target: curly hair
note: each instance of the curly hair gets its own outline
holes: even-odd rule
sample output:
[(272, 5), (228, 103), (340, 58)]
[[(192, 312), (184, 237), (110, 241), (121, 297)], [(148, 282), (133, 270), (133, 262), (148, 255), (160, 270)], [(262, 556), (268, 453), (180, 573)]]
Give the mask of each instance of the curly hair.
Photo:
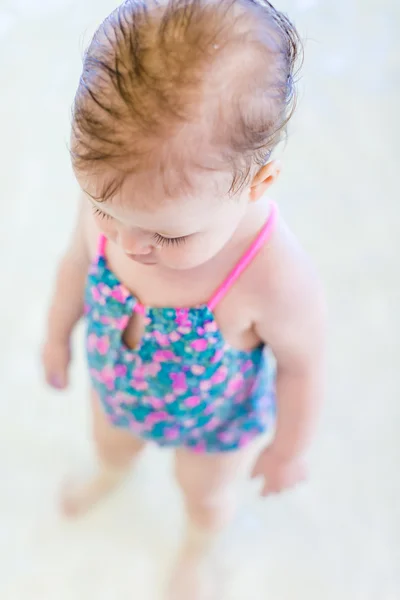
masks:
[[(288, 18), (265, 0), (127, 0), (103, 22), (97, 31), (84, 57), (83, 69), (73, 107), (72, 140), (71, 154), (74, 168), (78, 171), (93, 170), (109, 165), (116, 173), (112, 183), (102, 193), (102, 199), (113, 195), (128, 173), (133, 173), (156, 166), (165, 174), (169, 163), (179, 170), (181, 179), (188, 176), (184, 164), (206, 170), (227, 169), (232, 177), (228, 193), (236, 193), (249, 181), (254, 169), (266, 163), (272, 151), (281, 139), (295, 108), (295, 78), (302, 47), (298, 33)], [(213, 160), (201, 161), (201, 145), (206, 142), (215, 152)]]

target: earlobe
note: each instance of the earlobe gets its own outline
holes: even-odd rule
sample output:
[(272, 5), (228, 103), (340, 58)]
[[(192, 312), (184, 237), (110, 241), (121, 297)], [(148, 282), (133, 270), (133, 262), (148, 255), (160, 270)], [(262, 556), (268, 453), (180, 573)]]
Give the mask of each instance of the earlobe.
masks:
[(265, 194), (269, 187), (275, 183), (279, 176), (281, 171), (281, 161), (275, 160), (270, 162), (266, 165), (261, 168), (256, 175), (253, 180), (250, 190), (250, 201), (254, 202), (258, 200)]

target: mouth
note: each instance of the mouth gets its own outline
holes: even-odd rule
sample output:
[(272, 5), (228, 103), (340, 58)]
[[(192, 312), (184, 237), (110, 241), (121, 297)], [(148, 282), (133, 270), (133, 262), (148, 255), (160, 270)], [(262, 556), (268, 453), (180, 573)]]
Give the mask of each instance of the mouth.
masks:
[(126, 254), (127, 257), (132, 260), (140, 264), (151, 266), (157, 264), (157, 262), (153, 257), (145, 255), (140, 255)]

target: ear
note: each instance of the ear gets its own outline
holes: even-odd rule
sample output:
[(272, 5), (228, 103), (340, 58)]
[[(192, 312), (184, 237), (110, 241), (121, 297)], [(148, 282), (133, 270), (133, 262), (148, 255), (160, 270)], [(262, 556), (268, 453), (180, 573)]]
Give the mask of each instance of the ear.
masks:
[(280, 174), (281, 170), (281, 162), (278, 160), (273, 160), (261, 168), (258, 172), (254, 178), (250, 188), (249, 197), (250, 201), (254, 202), (260, 199), (265, 193), (272, 184), (275, 183)]

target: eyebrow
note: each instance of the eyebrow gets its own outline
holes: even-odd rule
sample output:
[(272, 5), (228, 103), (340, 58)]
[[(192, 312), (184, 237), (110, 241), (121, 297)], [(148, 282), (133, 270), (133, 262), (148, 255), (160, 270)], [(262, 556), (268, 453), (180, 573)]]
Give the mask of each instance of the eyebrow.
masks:
[(95, 196), (87, 191), (83, 189), (83, 192), (89, 196), (93, 200), (97, 202), (102, 203), (108, 201), (112, 201), (116, 193), (119, 189), (121, 184), (116, 180), (112, 180), (107, 184), (105, 185), (102, 192), (99, 196)]
[(102, 203), (108, 200), (108, 198), (104, 196), (95, 196), (82, 188), (82, 190), (86, 196), (87, 195), (90, 199), (90, 200), (95, 202)]

